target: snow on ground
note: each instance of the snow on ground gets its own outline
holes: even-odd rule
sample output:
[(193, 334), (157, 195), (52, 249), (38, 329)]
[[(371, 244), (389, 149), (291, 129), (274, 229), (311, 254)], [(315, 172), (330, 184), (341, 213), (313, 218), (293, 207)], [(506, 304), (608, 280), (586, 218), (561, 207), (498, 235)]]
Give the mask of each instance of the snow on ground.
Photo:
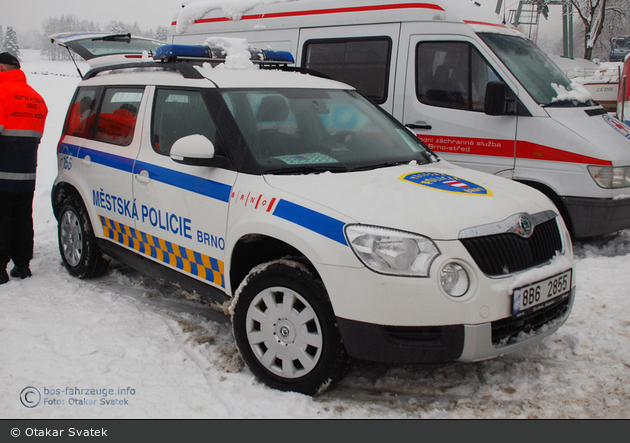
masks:
[[(56, 175), (56, 147), (69, 101), (80, 78), (71, 62), (49, 62), (33, 51), (24, 51), (23, 67), (31, 84), (44, 96), (50, 111), (39, 153), (38, 180), (34, 206), (35, 234), (35, 256), (32, 262), (33, 277), (0, 285), (0, 414), (2, 418), (272, 418), (280, 419), (315, 418), (630, 418), (630, 230), (599, 241), (573, 245), (576, 255), (577, 298), (570, 319), (557, 333), (519, 353), (480, 363), (406, 366), (359, 363), (338, 386), (317, 398), (275, 391), (257, 381), (239, 358), (227, 318), (216, 310), (183, 294), (167, 283), (146, 277), (118, 263), (104, 277), (85, 281), (72, 278), (61, 265), (56, 238), (56, 223), (50, 206), (50, 189)], [(29, 387), (38, 388), (44, 398), (36, 408), (26, 408), (21, 402)]]

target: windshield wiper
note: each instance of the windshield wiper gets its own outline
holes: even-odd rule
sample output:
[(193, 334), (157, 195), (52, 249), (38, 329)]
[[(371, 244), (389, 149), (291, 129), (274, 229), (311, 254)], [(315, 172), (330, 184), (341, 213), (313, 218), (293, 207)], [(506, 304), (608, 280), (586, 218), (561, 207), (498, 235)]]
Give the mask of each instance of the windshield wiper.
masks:
[(564, 100), (559, 100), (548, 103), (542, 105), (543, 108), (552, 107), (591, 107), (596, 105), (590, 100), (586, 102), (576, 101), (578, 100), (571, 100), (568, 99)]
[(108, 42), (117, 41), (122, 41), (128, 44), (131, 40), (131, 35), (132, 34), (129, 33), (125, 34), (116, 34), (99, 37), (93, 38), (90, 40), (95, 41), (110, 41)]
[(309, 165), (296, 165), (285, 167), (280, 167), (266, 170), (264, 174), (307, 174), (311, 173), (334, 172), (348, 172), (349, 170), (346, 166), (338, 165), (322, 165), (324, 164), (313, 165), (307, 164)]
[(393, 161), (393, 160), (370, 164), (355, 167), (350, 170), (355, 171), (361, 171), (370, 170), (409, 164), (414, 161), (419, 165), (422, 165), (430, 163), (434, 163), (440, 161), (440, 158), (431, 152), (432, 155), (426, 157), (401, 160)]

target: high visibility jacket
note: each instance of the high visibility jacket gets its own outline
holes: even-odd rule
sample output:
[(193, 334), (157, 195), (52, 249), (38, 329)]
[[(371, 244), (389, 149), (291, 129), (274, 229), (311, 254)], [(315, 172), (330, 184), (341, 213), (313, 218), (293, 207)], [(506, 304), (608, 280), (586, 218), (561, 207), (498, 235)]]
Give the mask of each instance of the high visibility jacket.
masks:
[(37, 162), (37, 150), (43, 133), (48, 110), (43, 98), (31, 87), (27, 84), (25, 73), (21, 70), (17, 69), (9, 71), (0, 72), (0, 192), (32, 192), (35, 188), (35, 182)]

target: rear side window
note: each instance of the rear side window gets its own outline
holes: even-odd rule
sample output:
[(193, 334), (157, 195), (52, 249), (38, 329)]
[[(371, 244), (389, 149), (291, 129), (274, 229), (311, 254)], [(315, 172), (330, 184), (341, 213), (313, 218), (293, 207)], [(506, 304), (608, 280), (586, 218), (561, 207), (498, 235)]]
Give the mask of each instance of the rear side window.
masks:
[(158, 154), (169, 155), (173, 143), (183, 137), (196, 134), (204, 135), (217, 147), (216, 127), (203, 98), (201, 92), (194, 90), (164, 89), (157, 89), (156, 94), (152, 126), (152, 140), (153, 148)]
[(101, 141), (119, 145), (126, 146), (131, 143), (137, 120), (138, 111), (144, 92), (144, 88), (116, 88), (106, 88), (99, 112), (96, 119), (96, 128), (95, 139)]
[(418, 100), (424, 104), (441, 107), (483, 112), (487, 82), (500, 80), (481, 55), (472, 45), (462, 42), (426, 42), (418, 44), (416, 51), (416, 91)]
[(77, 93), (71, 106), (69, 112), (64, 132), (64, 135), (68, 135), (86, 138), (93, 138), (95, 118), (95, 114), (97, 95), (99, 87), (83, 87), (78, 89)]
[(387, 37), (367, 38), (310, 40), (305, 43), (304, 48), (302, 66), (321, 72), (335, 79), (349, 84), (376, 103), (381, 104), (387, 100), (387, 94), (391, 55), (392, 41)]

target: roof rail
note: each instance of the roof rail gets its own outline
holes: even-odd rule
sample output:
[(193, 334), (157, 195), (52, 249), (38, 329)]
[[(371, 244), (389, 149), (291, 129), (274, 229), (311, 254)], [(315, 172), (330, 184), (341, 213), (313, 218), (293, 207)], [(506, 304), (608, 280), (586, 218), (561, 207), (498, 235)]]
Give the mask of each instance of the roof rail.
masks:
[[(153, 57), (155, 61), (137, 62), (103, 66), (92, 69), (85, 74), (84, 79), (92, 78), (102, 72), (116, 70), (142, 68), (156, 68), (177, 71), (185, 78), (192, 79), (201, 79), (205, 78), (193, 65), (208, 62), (214, 65), (225, 61), (227, 54), (220, 48), (201, 45), (165, 45), (158, 48)], [(249, 51), (252, 55), (252, 62), (256, 63), (260, 69), (273, 69), (291, 72), (298, 72), (328, 79), (333, 78), (318, 71), (302, 67), (288, 66), (294, 63), (293, 55), (287, 51), (278, 51), (253, 49)]]
[(129, 63), (105, 66), (94, 68), (89, 71), (85, 74), (84, 79), (92, 78), (99, 74), (99, 73), (113, 70), (141, 68), (161, 68), (161, 69), (178, 71), (184, 78), (195, 79), (201, 79), (205, 78), (201, 73), (194, 68), (192, 64), (186, 63), (176, 63), (154, 62), (137, 62), (135, 63)]

